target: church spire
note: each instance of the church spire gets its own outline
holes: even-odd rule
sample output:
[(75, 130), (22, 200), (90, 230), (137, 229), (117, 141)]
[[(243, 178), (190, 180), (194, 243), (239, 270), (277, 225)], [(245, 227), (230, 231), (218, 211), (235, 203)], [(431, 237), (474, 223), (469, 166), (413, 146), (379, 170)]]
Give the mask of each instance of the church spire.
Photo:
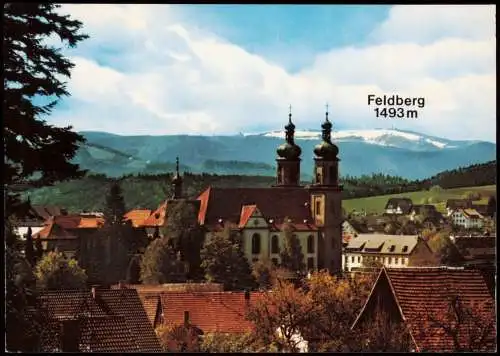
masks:
[(180, 176), (179, 167), (179, 157), (176, 157), (176, 171), (174, 176), (172, 180), (173, 190), (174, 190), (173, 199), (180, 199), (182, 195), (182, 177)]
[(328, 117), (329, 113), (328, 109), (329, 107), (328, 102), (326, 105), (325, 121), (322, 125), (322, 137), (323, 141), (328, 142), (326, 143), (331, 143), (331, 135), (332, 123), (330, 122)]
[(292, 115), (291, 111), (292, 107), (293, 106), (289, 105), (289, 119), (288, 123), (285, 127), (285, 137), (287, 142), (292, 145), (294, 144), (294, 140), (295, 126), (292, 121)]

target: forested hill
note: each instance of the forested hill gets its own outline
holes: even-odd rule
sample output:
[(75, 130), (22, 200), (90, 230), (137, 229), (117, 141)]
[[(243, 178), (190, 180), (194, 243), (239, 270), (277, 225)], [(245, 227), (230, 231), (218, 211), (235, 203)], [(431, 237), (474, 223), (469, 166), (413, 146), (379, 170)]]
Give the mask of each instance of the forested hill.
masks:
[[(344, 199), (417, 191), (428, 189), (436, 184), (444, 188), (453, 188), (496, 184), (496, 160), (486, 163), (444, 172), (423, 181), (410, 181), (400, 177), (396, 177), (380, 174), (374, 174), (370, 176), (351, 177), (347, 176), (341, 179)], [(98, 210), (103, 209), (105, 196), (111, 184), (115, 179), (100, 175), (90, 175), (81, 179), (58, 183), (54, 186), (26, 190), (24, 196), (29, 196), (33, 204), (65, 206), (69, 211)], [(127, 175), (118, 179), (123, 191), (128, 209), (141, 208), (155, 209), (159, 203), (171, 196), (172, 192), (170, 184), (172, 174), (162, 174), (160, 175)], [(193, 198), (209, 186), (226, 187), (268, 187), (275, 183), (275, 178), (267, 176), (248, 176), (230, 175), (196, 174), (184, 173), (184, 192), (186, 196)]]
[(428, 184), (432, 186), (434, 185), (438, 185), (445, 189), (452, 188), (457, 188), (471, 186), (478, 186), (495, 184), (497, 176), (497, 161), (491, 161), (483, 164), (475, 164), (467, 167), (463, 167), (452, 170), (448, 170), (440, 173), (430, 178)]

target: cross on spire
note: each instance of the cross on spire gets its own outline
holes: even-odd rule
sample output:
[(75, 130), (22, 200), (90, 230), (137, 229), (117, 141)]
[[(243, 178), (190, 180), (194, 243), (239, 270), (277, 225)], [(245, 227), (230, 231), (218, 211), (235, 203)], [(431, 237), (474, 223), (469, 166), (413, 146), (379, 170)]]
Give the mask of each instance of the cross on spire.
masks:
[(326, 121), (328, 121), (329, 110), (329, 106), (328, 101), (325, 106), (326, 106)]
[(291, 123), (291, 119), (292, 113), (291, 112), (292, 108), (291, 103), (289, 106), (289, 120)]

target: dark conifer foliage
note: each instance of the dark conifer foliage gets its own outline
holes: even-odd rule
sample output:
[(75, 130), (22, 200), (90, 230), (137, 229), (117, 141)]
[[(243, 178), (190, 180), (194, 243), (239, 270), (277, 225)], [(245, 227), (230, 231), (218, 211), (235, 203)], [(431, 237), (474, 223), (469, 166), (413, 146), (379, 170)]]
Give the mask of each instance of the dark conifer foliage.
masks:
[[(79, 170), (78, 166), (69, 162), (84, 138), (76, 133), (71, 131), (71, 127), (60, 128), (47, 124), (42, 116), (50, 114), (60, 98), (70, 95), (66, 89), (66, 83), (60, 79), (69, 76), (74, 64), (64, 57), (60, 49), (48, 44), (48, 38), (58, 37), (63, 44), (73, 47), (88, 36), (79, 32), (82, 26), (81, 22), (71, 19), (69, 15), (62, 15), (57, 12), (59, 5), (47, 3), (8, 3), (4, 5), (3, 28), (4, 95), (2, 116), (3, 120), (4, 152), (4, 182), (8, 185), (30, 182), (37, 186), (51, 184), (58, 181), (81, 176), (83, 172)], [(11, 193), (8, 208), (14, 207), (15, 195)]]
[(29, 264), (33, 267), (35, 264), (35, 253), (33, 244), (32, 231), (31, 227), (28, 227), (28, 230), (26, 235), (25, 246), (25, 257)]

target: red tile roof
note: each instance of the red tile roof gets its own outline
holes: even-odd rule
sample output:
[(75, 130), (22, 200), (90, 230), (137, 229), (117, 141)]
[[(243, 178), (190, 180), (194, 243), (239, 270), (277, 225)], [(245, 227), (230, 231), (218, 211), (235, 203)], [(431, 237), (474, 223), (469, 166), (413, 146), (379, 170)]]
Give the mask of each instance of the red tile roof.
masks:
[[(145, 352), (158, 352), (162, 351), (161, 347), (143, 306), (135, 289), (124, 289), (116, 290), (102, 289), (97, 291), (97, 297), (93, 298), (90, 291), (77, 291), (65, 290), (49, 292), (42, 292), (40, 296), (41, 304), (48, 313), (50, 320), (58, 320), (80, 318), (91, 318), (122, 317), (131, 336), (129, 338), (137, 346), (136, 351)], [(108, 331), (101, 333), (103, 338), (121, 340), (120, 330), (124, 329), (123, 322), (116, 321), (96, 321), (92, 323), (106, 323)], [(123, 352), (130, 350), (129, 345), (115, 345), (116, 349), (106, 348), (110, 351)], [(96, 329), (90, 329), (94, 333), (102, 332)]]
[(199, 195), (198, 200), (201, 201), (198, 219), (200, 224), (205, 225), (211, 225), (217, 223), (219, 219), (227, 220), (237, 224), (239, 223), (242, 207), (246, 205), (256, 205), (261, 212), (267, 219), (271, 218), (278, 222), (282, 221), (286, 216), (293, 220), (302, 222), (305, 219), (312, 221), (310, 209), (308, 204), (310, 200), (309, 192), (305, 189), (300, 187), (294, 188), (285, 188), (281, 187), (269, 188), (223, 188), (209, 187), (204, 192)]
[(64, 229), (55, 224), (51, 218), (48, 224), (38, 232), (32, 236), (35, 239), (39, 238), (46, 239), (76, 239), (77, 237), (75, 234)]
[(143, 221), (143, 226), (149, 227), (162, 226), (164, 225), (165, 221), (166, 214), (167, 208), (167, 201), (165, 201), (153, 212)]
[(248, 221), (255, 211), (256, 211), (257, 207), (256, 205), (243, 205), (241, 209), (241, 213), (239, 221), (238, 227), (241, 228), (245, 227), (248, 222)]
[[(166, 324), (178, 325), (184, 323), (184, 312), (188, 310), (190, 323), (194, 326), (200, 329), (205, 333), (215, 332), (217, 331), (227, 333), (242, 333), (253, 330), (254, 325), (246, 319), (247, 303), (244, 292), (204, 292), (195, 293), (163, 292), (161, 295), (161, 301), (163, 312), (163, 317)], [(258, 300), (262, 299), (264, 293), (252, 292), (250, 295), (250, 305), (252, 305)]]
[(138, 227), (143, 226), (145, 221), (151, 214), (151, 210), (145, 209), (135, 209), (137, 210), (132, 210), (128, 212), (124, 215), (124, 220), (126, 221), (130, 220), (132, 222), (132, 226), (134, 227)]
[[(478, 303), (489, 303), (490, 311), (494, 314), (494, 303), (484, 279), (480, 272), (476, 270), (461, 269), (439, 268), (405, 268), (389, 269), (383, 268), (376, 283), (384, 276), (389, 280), (392, 291), (395, 296), (403, 318), (409, 327), (415, 342), (419, 350), (441, 352), (454, 351), (452, 338), (444, 332), (441, 328), (425, 324), (429, 317), (447, 310), (453, 297), (458, 296), (463, 305), (473, 307)], [(464, 330), (470, 325), (460, 325), (461, 343), (465, 345), (467, 334)], [(370, 295), (358, 318), (362, 315), (371, 296)]]

